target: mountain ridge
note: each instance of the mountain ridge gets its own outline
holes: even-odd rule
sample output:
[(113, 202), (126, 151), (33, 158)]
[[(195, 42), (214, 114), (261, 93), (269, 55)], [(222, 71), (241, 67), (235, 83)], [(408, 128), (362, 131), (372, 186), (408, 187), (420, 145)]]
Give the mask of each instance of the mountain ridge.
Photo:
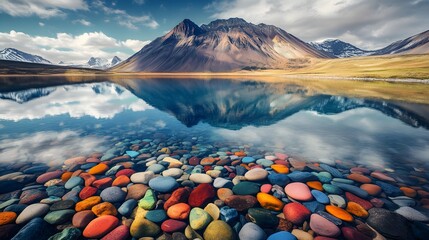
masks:
[(0, 58), (1, 60), (5, 60), (16, 61), (33, 63), (48, 64), (53, 64), (50, 61), (40, 56), (24, 52), (20, 50), (13, 48), (6, 48), (1, 51), (0, 52)]

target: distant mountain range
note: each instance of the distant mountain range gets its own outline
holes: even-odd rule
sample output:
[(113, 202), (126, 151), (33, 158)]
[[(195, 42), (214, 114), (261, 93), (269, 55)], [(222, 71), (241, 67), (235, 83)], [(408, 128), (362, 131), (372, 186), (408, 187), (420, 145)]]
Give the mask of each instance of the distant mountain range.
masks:
[(310, 45), (319, 50), (331, 54), (336, 57), (342, 58), (359, 56), (378, 55), (387, 55), (396, 54), (400, 55), (409, 54), (429, 54), (429, 30), (405, 39), (393, 43), (381, 49), (377, 50), (363, 50), (352, 45), (352, 44), (344, 42), (338, 39), (334, 39), (326, 40), (322, 42), (310, 42)]
[[(52, 62), (40, 56), (24, 52), (14, 48), (4, 48), (0, 53), (0, 60), (5, 60), (23, 62), (33, 63), (46, 64), (53, 64)], [(122, 61), (119, 57), (115, 56), (110, 60), (98, 57), (91, 57), (87, 63), (83, 64), (65, 63), (67, 62), (60, 61), (57, 65), (65, 66), (85, 68), (103, 69), (107, 69), (116, 65)]]
[(6, 48), (0, 51), (0, 59), (5, 60), (16, 61), (34, 63), (48, 64), (52, 64), (50, 61), (40, 56), (27, 53), (14, 48)]
[[(338, 39), (332, 39), (321, 42), (313, 42), (307, 43), (280, 28), (271, 25), (261, 24), (256, 25), (239, 18), (232, 18), (218, 20), (199, 26), (187, 18), (181, 22), (165, 35), (158, 38), (124, 61), (115, 56), (110, 60), (97, 57), (91, 57), (86, 64), (76, 64), (63, 61), (57, 64), (63, 66), (109, 70), (120, 72), (136, 72), (140, 71), (157, 72), (163, 72), (232, 71), (246, 69), (277, 69), (298, 67), (302, 64), (310, 62), (312, 58), (344, 58), (360, 56), (420, 54), (429, 54), (429, 30), (408, 38), (393, 43), (379, 50), (364, 50)], [(0, 52), (0, 59), (35, 63), (52, 64), (49, 60), (11, 48), (6, 48)]]
[(85, 68), (101, 69), (104, 70), (112, 67), (116, 65), (122, 61), (119, 57), (115, 56), (111, 59), (111, 60), (103, 58), (97, 57), (91, 57), (88, 61), (88, 62), (84, 64), (80, 64), (66, 63), (62, 62), (58, 63), (59, 65), (76, 67)]
[(322, 42), (310, 42), (309, 44), (320, 51), (323, 51), (332, 55), (339, 58), (343, 58), (359, 56), (363, 56), (370, 55), (374, 53), (374, 51), (371, 51), (363, 50), (350, 44), (351, 43), (344, 42), (338, 39), (329, 39)]

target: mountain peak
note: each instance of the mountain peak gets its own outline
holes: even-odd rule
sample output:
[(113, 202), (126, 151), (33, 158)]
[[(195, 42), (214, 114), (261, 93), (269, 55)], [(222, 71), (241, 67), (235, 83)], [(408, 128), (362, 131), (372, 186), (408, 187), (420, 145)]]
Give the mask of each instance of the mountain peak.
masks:
[(187, 36), (198, 35), (204, 32), (201, 28), (189, 19), (185, 19), (177, 25), (172, 29), (171, 33), (175, 35), (180, 35)]
[(213, 21), (206, 25), (205, 24), (201, 26), (204, 29), (208, 29), (212, 30), (224, 27), (228, 27), (243, 26), (251, 24), (241, 18), (231, 18), (227, 19), (218, 19)]
[(117, 64), (122, 61), (119, 57), (115, 56), (114, 56), (111, 61), (111, 66), (115, 66)]
[(24, 52), (14, 48), (6, 48), (0, 51), (0, 60), (8, 60), (24, 62), (38, 63), (47, 64), (53, 64), (48, 60), (47, 60), (40, 56)]

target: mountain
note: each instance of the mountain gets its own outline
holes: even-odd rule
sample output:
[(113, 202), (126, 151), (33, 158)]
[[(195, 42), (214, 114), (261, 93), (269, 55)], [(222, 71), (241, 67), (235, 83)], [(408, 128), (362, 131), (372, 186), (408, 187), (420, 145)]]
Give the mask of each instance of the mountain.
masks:
[(329, 39), (322, 42), (310, 42), (309, 44), (320, 51), (323, 51), (334, 56), (339, 58), (343, 58), (359, 56), (366, 56), (371, 54), (375, 52), (373, 51), (369, 51), (358, 48), (349, 43), (342, 41), (338, 39)]
[(5, 60), (34, 63), (48, 64), (52, 64), (49, 60), (45, 59), (42, 57), (37, 55), (33, 55), (19, 50), (14, 48), (6, 48), (1, 51), (0, 52), (0, 59)]
[(429, 54), (429, 30), (424, 32), (423, 32), (408, 38), (394, 42), (386, 47), (376, 51), (373, 55), (377, 55), (400, 54), (402, 55), (407, 54)]
[(115, 56), (114, 56), (111, 61), (110, 66), (112, 67), (116, 65), (122, 61), (119, 57)]
[(112, 67), (116, 65), (122, 61), (119, 57), (115, 56), (110, 60), (105, 58), (97, 57), (90, 57), (90, 58), (85, 64), (67, 63), (61, 61), (57, 64), (73, 67), (86, 68), (90, 68), (104, 70)]
[(358, 108), (366, 108), (373, 109), (393, 118), (398, 119), (407, 124), (414, 127), (423, 127), (429, 130), (429, 117), (422, 111), (415, 111), (411, 105), (387, 101), (379, 100), (352, 98), (340, 96), (333, 96), (317, 93), (305, 86), (287, 83), (271, 83), (248, 81), (240, 81), (220, 79), (213, 79), (205, 81), (198, 79), (188, 79), (184, 81), (178, 81), (174, 79), (146, 79), (142, 81), (138, 79), (118, 79), (114, 82), (127, 89), (150, 105), (173, 116), (189, 128), (201, 122), (207, 123), (212, 126), (235, 130), (247, 126), (267, 126), (289, 117), (301, 111), (314, 111), (320, 114), (332, 115)]
[(277, 27), (270, 25), (260, 24), (256, 25), (239, 18), (233, 18), (225, 20), (216, 20), (208, 24), (199, 26), (187, 18), (163, 36), (156, 39), (144, 47), (138, 52), (123, 62), (112, 68), (113, 71), (126, 72), (146, 71), (151, 72), (175, 72), (184, 71), (188, 72), (199, 71), (231, 71), (249, 67), (256, 68), (281, 68), (286, 66), (294, 59), (325, 58), (331, 58), (332, 56), (316, 49), (296, 37)]

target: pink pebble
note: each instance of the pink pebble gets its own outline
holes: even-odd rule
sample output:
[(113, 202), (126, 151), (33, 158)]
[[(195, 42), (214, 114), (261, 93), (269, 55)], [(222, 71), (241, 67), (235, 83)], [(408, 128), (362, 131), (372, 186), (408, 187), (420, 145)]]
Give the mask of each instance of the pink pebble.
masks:
[(271, 191), (272, 185), (270, 184), (263, 184), (260, 189), (261, 192), (265, 193), (269, 193)]
[(276, 157), (281, 160), (286, 160), (288, 157), (289, 156), (283, 153), (275, 153)]

